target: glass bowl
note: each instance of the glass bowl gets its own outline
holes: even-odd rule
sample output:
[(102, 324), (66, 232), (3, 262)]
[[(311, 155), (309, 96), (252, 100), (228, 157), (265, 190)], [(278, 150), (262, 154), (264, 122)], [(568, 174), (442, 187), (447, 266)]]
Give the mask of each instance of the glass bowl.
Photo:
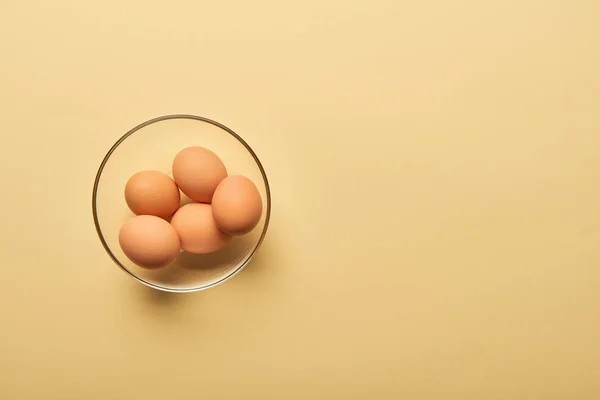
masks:
[[(171, 292), (195, 292), (215, 286), (232, 277), (247, 265), (259, 248), (267, 232), (271, 209), (270, 189), (265, 171), (255, 153), (243, 139), (230, 129), (219, 123), (206, 118), (192, 115), (168, 115), (155, 118), (136, 126), (120, 138), (107, 153), (99, 167), (93, 187), (92, 204), (94, 223), (101, 242), (110, 257), (120, 268), (138, 281), (154, 289)], [(134, 173), (144, 170), (158, 170), (172, 176), (172, 161), (179, 151), (190, 146), (203, 146), (215, 152), (224, 163), (230, 175), (243, 175), (255, 182), (263, 201), (263, 213), (257, 226), (248, 234), (236, 237), (220, 251), (203, 255), (181, 252), (175, 261), (163, 268), (152, 270), (139, 267), (129, 260), (120, 248), (118, 237), (120, 228), (127, 219), (133, 216), (125, 201), (124, 190), (127, 181)], [(182, 193), (181, 205), (193, 202)]]

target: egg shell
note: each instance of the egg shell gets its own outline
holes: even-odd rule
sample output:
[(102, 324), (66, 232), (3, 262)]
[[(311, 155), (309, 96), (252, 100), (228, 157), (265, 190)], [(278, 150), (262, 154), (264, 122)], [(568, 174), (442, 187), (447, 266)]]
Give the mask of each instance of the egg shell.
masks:
[(213, 216), (218, 225), (221, 230), (231, 235), (242, 235), (251, 231), (258, 223), (262, 214), (263, 207), (260, 194), (254, 183), (249, 179), (243, 176), (235, 175), (226, 178), (219, 184), (213, 196), (212, 203)]
[(133, 175), (128, 181), (125, 187), (125, 198), (128, 205), (132, 212), (137, 215), (151, 215), (166, 219), (170, 217), (179, 207), (180, 197), (180, 193), (178, 188), (174, 181), (167, 175), (158, 171), (142, 171)]
[(198, 146), (193, 146), (184, 149), (177, 154), (173, 162), (173, 176), (176, 183), (184, 194), (197, 202), (210, 203), (214, 192), (217, 186), (227, 175), (227, 171), (223, 163), (217, 155), (208, 149)]
[(182, 249), (188, 252), (198, 254), (207, 254), (218, 250), (226, 245), (232, 238), (220, 230), (217, 226), (212, 215), (211, 205), (202, 203), (192, 203), (181, 207), (174, 215), (171, 221), (172, 225), (179, 236)]
[(162, 267), (167, 265), (175, 259), (179, 253), (180, 247), (180, 242), (178, 234), (172, 226), (165, 220), (155, 216), (145, 215), (140, 215), (128, 219), (121, 228), (119, 234), (119, 242), (123, 251), (128, 258), (137, 265), (144, 268), (153, 269)]

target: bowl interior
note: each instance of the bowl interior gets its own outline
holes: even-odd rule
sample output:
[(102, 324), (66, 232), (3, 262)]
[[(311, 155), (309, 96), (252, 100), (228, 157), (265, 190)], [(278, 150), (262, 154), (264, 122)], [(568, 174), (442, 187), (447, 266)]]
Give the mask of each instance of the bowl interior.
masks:
[[(183, 292), (202, 290), (224, 281), (246, 265), (259, 247), (267, 228), (270, 211), (270, 194), (266, 176), (256, 156), (243, 140), (227, 128), (215, 122), (197, 116), (176, 115), (156, 118), (133, 129), (120, 139), (106, 156), (99, 170), (93, 192), (93, 212), (99, 236), (111, 258), (124, 270), (143, 283), (160, 290)], [(127, 219), (133, 216), (125, 201), (124, 190), (127, 181), (134, 173), (144, 170), (157, 170), (172, 176), (172, 161), (179, 151), (190, 146), (202, 146), (215, 152), (223, 161), (230, 175), (245, 175), (255, 183), (263, 200), (263, 213), (260, 221), (254, 230), (247, 235), (236, 237), (223, 249), (207, 255), (196, 255), (181, 251), (176, 260), (168, 266), (157, 270), (150, 270), (138, 267), (125, 256), (119, 245), (118, 236), (120, 228)], [(181, 205), (191, 202), (182, 192)]]

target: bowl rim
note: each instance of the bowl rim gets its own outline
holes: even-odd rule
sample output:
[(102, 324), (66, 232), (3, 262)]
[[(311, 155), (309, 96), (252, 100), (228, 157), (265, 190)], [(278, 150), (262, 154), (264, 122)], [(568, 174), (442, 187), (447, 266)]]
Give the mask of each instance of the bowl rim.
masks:
[[(271, 196), (270, 187), (267, 176), (262, 164), (254, 151), (242, 137), (226, 126), (218, 122), (208, 118), (190, 114), (171, 114), (153, 118), (142, 123), (131, 129), (117, 140), (104, 157), (98, 169), (94, 182), (92, 193), (92, 212), (96, 231), (103, 247), (113, 261), (125, 272), (139, 282), (148, 287), (165, 292), (176, 293), (189, 293), (202, 291), (216, 286), (230, 279), (248, 265), (260, 247), (266, 235), (270, 221), (271, 207)], [(248, 257), (233, 270), (223, 277), (212, 283), (196, 287), (186, 288), (177, 288), (156, 284), (145, 280), (126, 268), (118, 259), (112, 251), (106, 241), (100, 225), (97, 209), (97, 197), (98, 189), (102, 173), (111, 156), (114, 152), (125, 140), (136, 132), (149, 125), (159, 122), (173, 119), (186, 119), (199, 121), (213, 125), (221, 129), (235, 138), (243, 145), (253, 158), (258, 166), (265, 185), (266, 195), (266, 205), (265, 220), (260, 237)]]

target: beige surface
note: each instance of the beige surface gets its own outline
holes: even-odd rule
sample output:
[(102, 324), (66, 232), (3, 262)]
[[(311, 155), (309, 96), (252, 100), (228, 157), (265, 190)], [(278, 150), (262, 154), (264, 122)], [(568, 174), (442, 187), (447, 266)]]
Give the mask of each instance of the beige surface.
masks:
[[(600, 3), (595, 0), (443, 1), (257, 1), (253, 2), (31, 1), (4, 0), (0, 5), (0, 134), (2, 153), (0, 308), (0, 398), (5, 399), (156, 399), (176, 398), (237, 399), (379, 398), (432, 399), (597, 399), (600, 395), (600, 74)], [(152, 116), (179, 112), (200, 114), (223, 122), (244, 136), (261, 157), (273, 185), (273, 226), (255, 262), (235, 279), (213, 290), (193, 295), (165, 295), (147, 290), (112, 264), (95, 235), (90, 210), (91, 183), (104, 153), (123, 132)]]

